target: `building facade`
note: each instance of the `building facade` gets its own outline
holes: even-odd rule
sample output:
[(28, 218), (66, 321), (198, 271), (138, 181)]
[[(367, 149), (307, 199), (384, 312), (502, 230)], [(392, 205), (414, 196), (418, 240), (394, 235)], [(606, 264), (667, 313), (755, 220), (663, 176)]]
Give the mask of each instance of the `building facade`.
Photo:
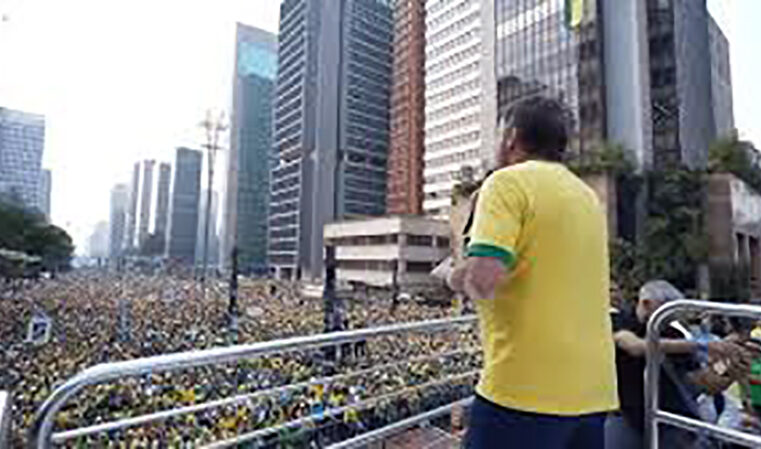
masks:
[(150, 229), (150, 223), (152, 207), (153, 190), (155, 161), (146, 159), (143, 163), (142, 179), (141, 186), (138, 229), (137, 244), (139, 249), (148, 237)]
[(425, 106), (425, 0), (398, 0), (394, 8), (394, 25), (393, 66), (391, 104), (391, 128), (388, 169), (386, 208), (389, 214), (421, 214), (423, 210), (423, 166)]
[(161, 163), (159, 166), (159, 173), (157, 187), (156, 204), (154, 222), (154, 228), (153, 233), (166, 239), (167, 228), (168, 223), (171, 177), (171, 165), (167, 163)]
[(394, 284), (405, 287), (430, 285), (440, 283), (431, 277), (430, 273), (450, 252), (449, 226), (447, 222), (420, 217), (408, 216), (383, 217), (349, 220), (326, 224), (324, 233), (326, 244), (336, 248), (337, 280), (344, 282), (353, 282), (382, 287), (388, 287)]
[(731, 71), (729, 43), (723, 32), (716, 22), (713, 17), (709, 17), (709, 35), (711, 66), (711, 90), (713, 106), (713, 114), (716, 125), (716, 132), (718, 137), (724, 137), (731, 136), (735, 131)]
[(109, 257), (114, 260), (123, 254), (129, 196), (129, 190), (126, 184), (117, 184), (112, 188), (110, 198), (109, 238)]
[(448, 215), (451, 205), (452, 188), (463, 178), (463, 167), (469, 167), (466, 172), (483, 172), (493, 161), (494, 132), (496, 121), (496, 87), (494, 77), (494, 47), (493, 43), (494, 5), (489, 1), (475, 0), (453, 1), (426, 0), (425, 35), (425, 92), (424, 209), (426, 213), (442, 217)]
[(0, 193), (7, 196), (29, 208), (33, 208), (43, 211), (42, 196), (40, 190), (40, 182), (42, 174), (42, 161), (45, 139), (45, 116), (0, 107)]
[(238, 266), (241, 272), (267, 274), (267, 229), (270, 169), (271, 165), (273, 100), (277, 70), (277, 36), (259, 29), (238, 24), (236, 36), (236, 60), (233, 84), (233, 112), (231, 130), (231, 146), (228, 161), (223, 235), (224, 241), (221, 258), (229, 268), (233, 246), (238, 247)]
[[(219, 235), (217, 231), (217, 219), (219, 208), (219, 196), (216, 191), (212, 191), (211, 206), (209, 213), (209, 224), (208, 245), (207, 249), (208, 253), (208, 260), (207, 258), (208, 267), (214, 267), (218, 265), (220, 252), (220, 242)], [(206, 221), (208, 190), (203, 188), (200, 200), (197, 239), (195, 260), (196, 266), (202, 266), (204, 256), (205, 226)]]
[(133, 167), (132, 176), (129, 192), (129, 206), (126, 221), (126, 228), (124, 242), (124, 251), (132, 251), (135, 247), (135, 237), (137, 232), (138, 214), (139, 195), (140, 185), (140, 162), (136, 162)]
[(45, 216), (48, 221), (50, 221), (51, 215), (52, 178), (52, 172), (48, 169), (43, 169), (41, 172), (39, 188), (39, 209)]
[(109, 223), (102, 221), (96, 224), (88, 239), (88, 255), (93, 258), (102, 259), (109, 257)]
[(184, 148), (178, 148), (176, 152), (175, 169), (171, 198), (169, 230), (167, 245), (167, 254), (170, 259), (183, 264), (190, 265), (194, 264), (198, 229), (201, 173), (203, 155), (200, 151)]
[(275, 167), (271, 171), (268, 260), (274, 275), (283, 278), (315, 278), (322, 276), (323, 228), (325, 223), (348, 216), (384, 214), (385, 210), (386, 175), (389, 137), (389, 119), (393, 26), (392, 8), (388, 0), (285, 0), (281, 5), (277, 82), (275, 102), (273, 154)]

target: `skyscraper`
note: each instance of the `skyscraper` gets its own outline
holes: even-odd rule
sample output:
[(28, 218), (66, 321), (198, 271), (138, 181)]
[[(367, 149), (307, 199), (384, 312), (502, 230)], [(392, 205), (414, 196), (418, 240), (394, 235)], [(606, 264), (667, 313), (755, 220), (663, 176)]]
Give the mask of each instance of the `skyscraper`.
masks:
[(224, 242), (221, 258), (228, 267), (233, 245), (238, 247), (238, 266), (243, 273), (267, 273), (267, 216), (269, 196), (269, 170), (271, 165), (273, 100), (277, 67), (277, 40), (276, 35), (238, 23), (236, 38), (236, 67), (233, 83), (233, 111), (231, 129), (231, 144), (227, 169), (224, 226)]
[(464, 166), (471, 167), (478, 171), (493, 159), (492, 148), (496, 117), (493, 46), (488, 42), (493, 34), (494, 18), (492, 1), (468, 0), (456, 2), (432, 0), (426, 0), (425, 123), (425, 193), (424, 210), (429, 214), (443, 216), (447, 214), (451, 203), (452, 188), (459, 180)]
[(178, 148), (176, 152), (174, 181), (172, 190), (169, 229), (167, 247), (168, 257), (184, 264), (193, 264), (197, 238), (198, 226), (202, 155), (200, 151), (184, 148)]
[(729, 49), (729, 43), (723, 32), (716, 22), (713, 17), (709, 17), (709, 29), (711, 68), (711, 76), (713, 111), (714, 118), (716, 122), (716, 131), (719, 137), (725, 137), (732, 134), (735, 130), (731, 73)]
[(39, 188), (39, 209), (45, 216), (50, 221), (51, 211), (52, 177), (52, 171), (44, 168), (41, 172)]
[(45, 137), (45, 116), (0, 107), (0, 194), (5, 195), (29, 208), (42, 209), (40, 190), (41, 168)]
[(110, 199), (109, 242), (109, 257), (113, 259), (117, 258), (121, 256), (124, 248), (125, 231), (127, 215), (127, 209), (129, 198), (129, 190), (126, 184), (117, 184), (112, 188)]
[(95, 258), (106, 258), (109, 254), (109, 223), (102, 221), (96, 224), (88, 240), (88, 256)]
[(169, 209), (169, 198), (171, 179), (171, 165), (167, 163), (161, 163), (159, 166), (159, 175), (157, 187), (157, 194), (154, 227), (153, 233), (166, 239)]
[(149, 235), (152, 199), (153, 185), (153, 174), (155, 163), (153, 160), (147, 160), (143, 162), (143, 170), (140, 199), (140, 207), (137, 243), (140, 248)]
[(126, 252), (135, 248), (135, 236), (137, 231), (139, 194), (140, 168), (140, 162), (136, 162), (133, 167), (133, 173), (129, 193), (129, 206), (126, 223), (126, 233), (124, 241), (124, 249)]
[(389, 138), (389, 116), (393, 26), (392, 9), (388, 0), (286, 0), (281, 4), (274, 134), (274, 156), (277, 161), (271, 177), (268, 260), (278, 277), (319, 277), (322, 273), (323, 241), (322, 234), (324, 223), (349, 216), (383, 214), (385, 210), (386, 173)]
[(386, 204), (388, 213), (397, 214), (421, 214), (423, 210), (423, 170), (425, 81), (424, 77), (425, 55), (425, 0), (398, 0), (394, 8), (394, 25), (393, 70), (390, 119), (391, 125)]

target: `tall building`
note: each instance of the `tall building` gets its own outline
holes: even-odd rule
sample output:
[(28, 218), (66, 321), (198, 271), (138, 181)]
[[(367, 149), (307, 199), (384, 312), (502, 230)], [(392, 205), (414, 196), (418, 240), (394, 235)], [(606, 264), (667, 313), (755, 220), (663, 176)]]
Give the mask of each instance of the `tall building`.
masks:
[(647, 0), (647, 9), (653, 129), (654, 163), (661, 165), (681, 164), (694, 168), (705, 168), (708, 160), (708, 148), (717, 138), (731, 134), (734, 128), (728, 42), (708, 11), (706, 0), (685, 1), (681, 0), (660, 1)]
[(108, 253), (110, 258), (114, 259), (121, 256), (124, 248), (124, 244), (129, 196), (129, 190), (126, 184), (117, 184), (112, 188), (110, 199), (109, 240), (109, 249)]
[(93, 258), (107, 258), (109, 255), (109, 223), (102, 221), (96, 224), (93, 231), (88, 240), (88, 255)]
[(153, 176), (155, 161), (151, 160), (147, 160), (143, 162), (143, 171), (141, 187), (138, 231), (137, 240), (138, 247), (141, 247), (147, 238), (149, 233), (153, 190)]
[(167, 227), (168, 223), (169, 205), (171, 178), (171, 165), (168, 163), (161, 163), (159, 166), (159, 174), (157, 188), (155, 216), (153, 233), (166, 238)]
[(424, 160), (425, 192), (424, 209), (426, 213), (437, 216), (446, 216), (450, 210), (452, 187), (459, 181), (465, 165), (479, 171), (489, 165), (493, 155), (491, 151), (496, 120), (496, 90), (494, 78), (494, 53), (492, 39), (494, 23), (493, 5), (490, 1), (476, 0), (451, 1), (425, 0), (425, 140)]
[[(220, 253), (220, 244), (219, 235), (217, 231), (217, 219), (219, 208), (219, 196), (216, 191), (212, 191), (211, 207), (210, 211), (208, 248), (208, 267), (213, 267), (218, 265)], [(202, 266), (203, 262), (206, 218), (208, 189), (203, 189), (201, 193), (199, 212), (195, 257), (195, 262), (196, 266)]]
[(49, 221), (51, 214), (51, 206), (52, 184), (52, 172), (48, 169), (43, 169), (41, 172), (39, 187), (39, 209)]
[(423, 210), (423, 170), (425, 86), (425, 0), (398, 0), (394, 8), (393, 68), (390, 120), (391, 124), (386, 205), (388, 214), (421, 214)]
[(124, 250), (129, 251), (135, 248), (135, 238), (137, 230), (138, 214), (140, 171), (140, 162), (134, 163), (132, 178), (129, 193), (129, 207), (126, 222), (126, 229), (124, 243)]
[(245, 273), (267, 273), (267, 216), (269, 196), (269, 172), (271, 164), (273, 99), (277, 72), (277, 37), (270, 33), (238, 23), (236, 38), (236, 67), (233, 83), (233, 111), (231, 129), (231, 143), (227, 169), (224, 226), (224, 243), (221, 256), (227, 266), (234, 246), (238, 247), (238, 268)]
[(376, 215), (385, 213), (386, 174), (389, 139), (389, 120), (393, 25), (392, 9), (389, 0), (285, 0), (281, 5), (274, 132), (274, 157), (277, 162), (271, 173), (268, 260), (276, 276), (314, 278), (322, 275), (323, 227), (325, 223), (349, 216)]
[(43, 154), (45, 137), (45, 116), (0, 107), (0, 194), (7, 196), (29, 208), (35, 208), (41, 210), (44, 206), (41, 201), (40, 188), (42, 158)]
[(202, 152), (186, 148), (177, 148), (176, 155), (174, 179), (171, 196), (170, 217), (167, 248), (169, 258), (185, 264), (193, 264), (197, 239), (202, 159)]

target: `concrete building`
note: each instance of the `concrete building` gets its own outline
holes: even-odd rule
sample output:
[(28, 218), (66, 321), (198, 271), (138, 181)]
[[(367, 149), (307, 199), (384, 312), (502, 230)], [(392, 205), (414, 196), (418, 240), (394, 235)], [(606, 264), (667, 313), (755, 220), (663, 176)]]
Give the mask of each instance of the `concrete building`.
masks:
[(143, 162), (142, 182), (141, 186), (139, 216), (137, 240), (137, 246), (141, 247), (149, 235), (152, 204), (153, 186), (154, 180), (153, 176), (155, 160), (147, 160)]
[[(216, 191), (212, 191), (211, 210), (210, 209), (208, 252), (208, 267), (214, 267), (218, 265), (220, 252), (220, 242), (217, 230), (217, 219), (219, 207), (219, 196)], [(202, 267), (203, 259), (207, 202), (207, 194), (208, 190), (202, 189), (199, 208), (198, 228), (195, 255), (195, 260), (196, 266)]]
[(0, 194), (5, 195), (29, 208), (34, 208), (44, 212), (44, 206), (40, 192), (41, 168), (45, 139), (45, 116), (0, 107)]
[(238, 247), (238, 267), (242, 273), (267, 274), (267, 226), (272, 143), (272, 129), (273, 101), (277, 71), (277, 36), (259, 29), (238, 24), (236, 35), (236, 60), (233, 84), (233, 110), (231, 128), (231, 144), (227, 169), (223, 231), (224, 244), (222, 250), (221, 258), (228, 268), (234, 245)]
[(176, 152), (174, 179), (171, 196), (170, 217), (167, 247), (167, 254), (170, 259), (188, 265), (194, 264), (198, 229), (201, 173), (203, 155), (200, 151), (184, 148), (178, 148)]
[(93, 258), (104, 259), (109, 256), (109, 223), (102, 221), (96, 224), (88, 240), (88, 255)]
[(399, 286), (413, 286), (430, 285), (436, 282), (429, 273), (449, 255), (450, 247), (449, 235), (450, 230), (447, 222), (422, 217), (408, 216), (389, 216), (385, 217), (349, 220), (326, 224), (324, 231), (326, 245), (336, 246), (337, 280), (344, 282), (358, 282), (374, 286), (387, 287), (392, 285), (395, 277)]
[(140, 183), (140, 162), (136, 162), (133, 167), (133, 170), (129, 193), (129, 206), (127, 214), (125, 237), (123, 247), (123, 251), (129, 251), (135, 249), (135, 238), (137, 230), (138, 216), (138, 210)]
[(111, 189), (110, 204), (109, 234), (108, 253), (110, 258), (114, 259), (119, 257), (123, 254), (129, 196), (129, 190), (126, 184), (117, 184)]
[(389, 116), (393, 29), (392, 10), (389, 0), (285, 0), (281, 5), (279, 40), (279, 63), (275, 103), (274, 152), (276, 167), (272, 170), (270, 199), (268, 261), (277, 277), (317, 278), (322, 275), (323, 227), (326, 223), (349, 216), (378, 215), (385, 213), (386, 171), (389, 136)]
[(43, 169), (41, 172), (39, 188), (39, 209), (45, 216), (48, 221), (50, 221), (51, 215), (52, 178), (52, 172), (48, 169)]
[(159, 174), (157, 188), (156, 203), (153, 233), (161, 236), (166, 237), (168, 222), (171, 179), (171, 165), (168, 163), (161, 163), (159, 166)]
[(494, 78), (494, 4), (490, 1), (477, 0), (451, 1), (425, 0), (425, 128), (424, 209), (426, 213), (437, 216), (446, 216), (451, 206), (452, 189), (461, 179), (463, 166), (471, 167), (477, 173), (483, 172), (493, 162), (494, 133), (496, 122), (496, 82)]
[(389, 214), (421, 214), (423, 210), (423, 170), (425, 106), (425, 0), (398, 0), (394, 8), (394, 27), (393, 68), (391, 102), (391, 129), (388, 168), (386, 207)]
[(713, 106), (713, 113), (718, 137), (724, 137), (732, 135), (735, 131), (730, 56), (729, 43), (723, 32), (716, 22), (713, 17), (709, 17), (709, 35), (711, 66), (711, 90)]

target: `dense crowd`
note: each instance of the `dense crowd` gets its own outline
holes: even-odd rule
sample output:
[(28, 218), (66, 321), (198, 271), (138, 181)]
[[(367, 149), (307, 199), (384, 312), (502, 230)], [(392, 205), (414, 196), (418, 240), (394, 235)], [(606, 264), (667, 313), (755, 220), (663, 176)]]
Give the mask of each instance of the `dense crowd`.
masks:
[[(57, 431), (232, 397), (240, 398), (237, 402), (143, 425), (69, 440), (68, 447), (191, 447), (259, 430), (246, 444), (251, 447), (317, 447), (469, 395), (481, 361), (473, 328), (459, 332), (404, 335), (372, 339), (338, 348), (332, 357), (323, 348), (244, 360), (226, 365), (144, 375), (86, 389), (55, 416)], [(319, 333), (324, 330), (323, 300), (302, 296), (295, 285), (265, 281), (243, 281), (239, 289), (240, 318), (235, 326), (229, 325), (227, 284), (212, 280), (205, 294), (194, 280), (165, 276), (79, 274), (34, 283), (11, 292), (0, 293), (0, 390), (10, 390), (13, 397), (13, 444), (21, 446), (36, 409), (57, 385), (83, 369), (96, 364), (168, 353)], [(360, 295), (345, 302), (345, 323), (349, 328), (370, 327), (386, 323), (437, 318), (451, 314), (450, 309), (409, 300), (396, 303), (387, 298)], [(27, 341), (29, 321), (39, 316), (50, 322), (50, 338), (37, 344)]]

